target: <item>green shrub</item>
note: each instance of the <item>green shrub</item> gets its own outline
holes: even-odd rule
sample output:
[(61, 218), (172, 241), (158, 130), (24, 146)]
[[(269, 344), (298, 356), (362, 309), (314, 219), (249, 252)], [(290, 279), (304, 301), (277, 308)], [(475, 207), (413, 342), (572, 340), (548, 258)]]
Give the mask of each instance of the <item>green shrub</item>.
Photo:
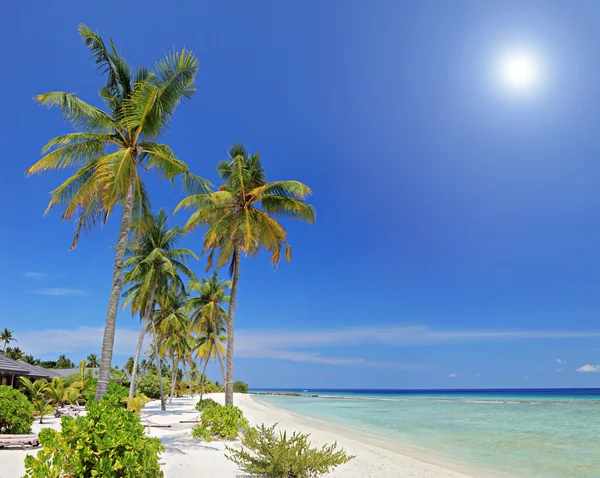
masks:
[(2, 385), (0, 388), (0, 434), (27, 434), (31, 433), (31, 426), (34, 421), (34, 408), (32, 404), (23, 393), (11, 387)]
[(127, 405), (123, 400), (123, 399), (129, 396), (129, 389), (126, 387), (117, 383), (111, 382), (110, 381), (107, 392), (107, 396), (115, 396), (126, 409)]
[(275, 430), (276, 424), (268, 428), (263, 425), (258, 428), (251, 428), (244, 433), (241, 449), (226, 447), (229, 453), (226, 458), (233, 462), (249, 474), (279, 478), (311, 478), (320, 476), (327, 473), (334, 468), (351, 460), (355, 456), (347, 455), (343, 449), (337, 449), (337, 443), (326, 445), (319, 449), (310, 447), (309, 435), (294, 432), (288, 440), (286, 432), (277, 434)]
[(209, 382), (208, 382), (204, 384), (204, 393), (219, 393), (224, 391), (224, 389), (222, 386)]
[(195, 438), (200, 438), (210, 442), (213, 438), (222, 439), (233, 439), (237, 437), (240, 429), (244, 430), (248, 428), (248, 422), (243, 416), (241, 409), (231, 405), (226, 406), (210, 406), (204, 409), (201, 416), (201, 423), (192, 428), (191, 435)]
[(115, 396), (107, 396), (98, 402), (89, 401), (87, 415), (76, 418), (64, 417), (61, 422), (61, 433), (49, 428), (41, 429), (38, 439), (43, 448), (36, 456), (27, 456), (25, 460), (26, 477), (37, 478), (82, 477), (130, 478), (128, 477), (156, 478), (164, 476), (158, 462), (158, 455), (164, 448), (158, 438), (150, 438), (145, 435), (145, 430), (137, 414), (127, 412)]
[[(158, 376), (157, 375), (145, 374), (141, 379), (140, 383), (138, 387), (139, 391), (148, 397), (154, 399), (160, 398), (160, 392)], [(165, 383), (163, 379), (163, 388)]]
[(195, 407), (197, 411), (202, 411), (210, 407), (220, 407), (221, 405), (217, 402), (214, 400), (210, 398), (206, 398), (206, 399), (199, 400)]
[(248, 393), (248, 384), (242, 381), (235, 381), (233, 384), (233, 392), (236, 393)]

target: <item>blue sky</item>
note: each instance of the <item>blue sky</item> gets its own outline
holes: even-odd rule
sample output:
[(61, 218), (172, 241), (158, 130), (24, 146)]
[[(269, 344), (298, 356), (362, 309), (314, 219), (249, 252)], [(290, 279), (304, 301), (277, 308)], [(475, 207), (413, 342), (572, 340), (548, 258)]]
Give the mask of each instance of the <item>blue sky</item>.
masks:
[[(109, 289), (118, 216), (83, 239), (75, 250), (67, 253), (75, 226), (60, 221), (59, 211), (43, 216), (50, 190), (65, 176), (57, 172), (25, 179), (24, 170), (39, 158), (41, 147), (49, 138), (71, 130), (58, 111), (46, 111), (32, 102), (34, 94), (55, 90), (73, 91), (94, 104), (102, 81), (75, 30), (82, 21), (112, 40), (133, 65), (148, 65), (173, 48), (190, 47), (201, 60), (195, 97), (179, 109), (164, 140), (199, 174), (217, 183), (215, 166), (229, 145), (242, 140), (251, 151), (260, 151), (270, 179), (296, 178), (311, 186), (319, 218), (314, 226), (286, 222), (295, 258), (274, 272), (265, 256), (243, 260), (239, 295), (236, 376), (256, 387), (353, 387), (358, 388), (600, 386), (600, 373), (578, 373), (578, 367), (600, 365), (600, 214), (598, 118), (600, 91), (600, 58), (596, 49), (600, 5), (593, 1), (415, 2), (378, 1), (282, 2), (179, 2), (169, 7), (156, 0), (126, 2), (128, 14), (78, 1), (44, 2), (29, 0), (4, 5), (4, 18), (10, 19), (0, 32), (6, 69), (0, 80), (4, 93), (0, 145), (4, 157), (1, 182), (3, 266), (0, 278), (0, 327), (12, 328), (24, 351), (49, 358), (64, 352), (74, 359), (99, 351)], [(494, 61), (503, 50), (534, 47), (544, 67), (538, 90), (525, 96), (500, 87)], [(119, 313), (115, 360), (120, 364), (133, 353), (139, 324), (127, 310)], [(154, 177), (147, 177), (154, 208), (173, 210), (183, 193)], [(200, 252), (201, 233), (187, 236), (183, 244)], [(185, 222), (186, 213), (177, 213), (172, 224)], [(201, 260), (192, 265), (199, 275), (206, 264)]]

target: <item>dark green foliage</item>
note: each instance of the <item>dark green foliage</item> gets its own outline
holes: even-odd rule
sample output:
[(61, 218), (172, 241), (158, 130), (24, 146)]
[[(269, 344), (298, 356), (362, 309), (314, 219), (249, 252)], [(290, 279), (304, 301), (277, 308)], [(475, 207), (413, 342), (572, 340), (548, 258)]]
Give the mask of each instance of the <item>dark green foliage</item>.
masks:
[(241, 449), (226, 447), (229, 453), (226, 458), (233, 462), (249, 474), (275, 478), (314, 478), (327, 473), (334, 468), (351, 460), (355, 456), (347, 455), (343, 449), (337, 449), (337, 443), (326, 445), (321, 448), (311, 448), (311, 444), (308, 440), (309, 435), (294, 432), (288, 440), (286, 432), (277, 434), (275, 430), (276, 424), (268, 428), (262, 425), (258, 428), (251, 428), (244, 433)]
[(107, 478), (158, 478), (164, 476), (158, 462), (158, 454), (164, 449), (159, 439), (147, 437), (138, 415), (126, 411), (115, 396), (107, 396), (99, 402), (90, 401), (88, 405), (88, 414), (74, 419), (68, 416), (61, 420), (61, 433), (49, 428), (43, 429), (38, 436), (43, 449), (37, 453), (37, 457), (27, 456), (25, 460), (26, 477), (39, 478), (79, 477), (85, 478), (95, 476)]
[(221, 405), (212, 399), (208, 398), (200, 400), (199, 400), (195, 407), (197, 411), (202, 411), (207, 408), (212, 407), (220, 407)]
[(191, 435), (195, 438), (200, 438), (210, 442), (213, 438), (222, 439), (233, 439), (238, 436), (240, 429), (244, 430), (248, 428), (248, 422), (243, 416), (241, 409), (232, 405), (224, 406), (216, 405), (218, 406), (210, 406), (204, 409), (201, 416), (201, 423), (192, 428)]
[(0, 386), (0, 434), (27, 434), (31, 433), (31, 426), (34, 420), (34, 407), (24, 394), (19, 391), (8, 386)]
[(242, 381), (235, 381), (233, 384), (233, 392), (236, 393), (248, 393), (248, 384)]
[(122, 385), (129, 386), (130, 380), (129, 382), (129, 377), (125, 371), (126, 370), (122, 370), (118, 367), (114, 367), (111, 371), (111, 374), (110, 381), (115, 382)]
[[(154, 399), (160, 398), (159, 380), (157, 375), (146, 374), (142, 378), (138, 387), (139, 391), (148, 397)], [(163, 378), (163, 387), (166, 381)]]

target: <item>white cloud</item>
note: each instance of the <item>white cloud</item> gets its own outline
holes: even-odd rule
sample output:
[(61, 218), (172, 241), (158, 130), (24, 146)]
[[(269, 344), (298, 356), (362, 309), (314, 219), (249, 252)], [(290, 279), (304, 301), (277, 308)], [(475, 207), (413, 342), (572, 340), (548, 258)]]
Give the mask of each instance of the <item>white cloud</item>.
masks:
[(477, 373), (473, 376), (478, 377), (481, 375), (478, 373)]
[(47, 276), (47, 274), (42, 272), (25, 272), (23, 276), (24, 278), (38, 280), (43, 278)]
[(451, 375), (450, 373), (448, 377), (451, 378), (457, 378), (458, 376), (458, 374), (456, 373), (452, 373)]
[(556, 359), (556, 362), (559, 364), (566, 364), (567, 362), (560, 359)]
[(34, 294), (54, 296), (79, 296), (86, 295), (85, 291), (80, 289), (62, 288), (44, 288), (40, 289), (36, 289), (29, 292)]
[(526, 379), (530, 378), (527, 376), (522, 377), (525, 379)]
[(555, 371), (559, 372), (562, 372), (563, 370), (564, 369), (560, 368)]
[(577, 372), (586, 373), (596, 372), (600, 372), (600, 365), (595, 365), (587, 364), (582, 366), (577, 369)]

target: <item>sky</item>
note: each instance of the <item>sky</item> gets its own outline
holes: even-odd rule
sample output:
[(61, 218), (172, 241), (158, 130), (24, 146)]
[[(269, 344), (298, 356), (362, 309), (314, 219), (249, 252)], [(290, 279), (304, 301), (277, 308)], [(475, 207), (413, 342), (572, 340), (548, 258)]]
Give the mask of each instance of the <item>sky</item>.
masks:
[[(33, 95), (56, 90), (72, 92), (99, 106), (97, 91), (103, 81), (76, 32), (81, 21), (113, 40), (124, 57), (135, 66), (152, 64), (174, 49), (191, 48), (200, 60), (195, 97), (180, 106), (163, 138), (195, 173), (219, 184), (215, 168), (229, 146), (241, 140), (251, 152), (260, 152), (269, 180), (298, 179), (311, 187), (318, 216), (314, 225), (284, 221), (294, 258), (274, 271), (266, 255), (243, 259), (236, 319), (236, 377), (256, 388), (402, 388), (600, 387), (600, 371), (600, 171), (598, 129), (600, 105), (600, 57), (597, 50), (600, 4), (594, 1), (427, 1), (417, 2), (333, 0), (326, 2), (233, 1), (229, 2), (130, 0), (124, 10), (109, 9), (90, 2), (25, 0), (5, 3), (0, 33), (5, 67), (0, 82), (3, 93), (0, 137), (3, 165), (0, 179), (2, 266), (0, 277), (0, 328), (10, 328), (24, 351), (49, 360), (64, 352), (75, 361), (100, 350), (120, 215), (82, 239), (76, 249), (68, 253), (75, 225), (60, 221), (60, 210), (44, 216), (49, 193), (68, 173), (60, 172), (25, 178), (24, 171), (39, 158), (42, 146), (52, 137), (72, 130), (57, 110), (46, 110), (33, 103)], [(498, 69), (504, 54), (517, 51), (533, 55), (538, 73), (537, 83), (525, 92), (507, 85)], [(119, 313), (114, 360), (119, 365), (134, 353), (140, 320), (125, 309)], [(170, 215), (185, 193), (151, 174), (146, 178), (154, 210), (164, 208)], [(181, 244), (201, 253), (202, 231), (188, 235)], [(199, 276), (205, 273), (204, 258), (190, 264)], [(188, 213), (171, 216), (171, 224), (183, 224)], [(218, 380), (218, 369), (212, 365), (208, 373)]]

